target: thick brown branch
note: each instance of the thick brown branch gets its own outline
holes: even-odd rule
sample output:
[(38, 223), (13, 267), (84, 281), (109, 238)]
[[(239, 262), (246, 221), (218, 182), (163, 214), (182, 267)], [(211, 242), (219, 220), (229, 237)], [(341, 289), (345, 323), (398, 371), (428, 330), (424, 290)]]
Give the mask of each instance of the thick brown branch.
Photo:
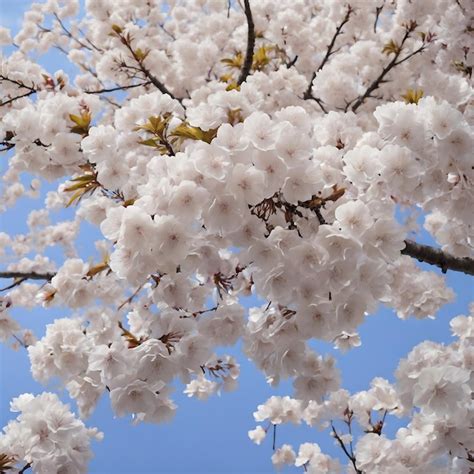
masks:
[(249, 74), (252, 66), (256, 35), (255, 34), (255, 28), (254, 24), (251, 10), (249, 0), (244, 0), (245, 13), (248, 27), (246, 56), (242, 68), (240, 75), (236, 84), (240, 85), (245, 81)]
[(352, 12), (353, 11), (350, 5), (348, 5), (346, 14), (344, 18), (341, 23), (337, 26), (336, 31), (333, 36), (330, 43), (327, 48), (326, 53), (323, 59), (318, 67), (313, 73), (307, 89), (304, 94), (303, 97), (305, 100), (314, 98), (312, 94), (312, 84), (317, 74), (325, 65), (331, 56), (334, 52), (333, 50), (338, 36), (342, 33), (342, 29), (349, 20)]
[(42, 273), (32, 272), (5, 271), (0, 273), (0, 278), (10, 278), (21, 279), (44, 280), (51, 280), (55, 275), (55, 273), (49, 272)]
[(442, 272), (445, 273), (449, 270), (461, 272), (470, 275), (474, 275), (474, 259), (467, 257), (456, 257), (439, 249), (434, 248), (427, 245), (417, 243), (411, 240), (405, 240), (406, 247), (400, 252), (404, 255), (407, 255), (418, 260), (441, 268)]

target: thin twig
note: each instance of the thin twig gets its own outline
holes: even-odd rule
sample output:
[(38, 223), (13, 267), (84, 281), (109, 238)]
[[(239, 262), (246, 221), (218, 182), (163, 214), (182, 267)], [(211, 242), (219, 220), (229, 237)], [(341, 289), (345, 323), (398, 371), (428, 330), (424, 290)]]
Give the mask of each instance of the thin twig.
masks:
[(25, 277), (17, 279), (13, 283), (5, 287), (0, 289), (0, 292), (6, 291), (11, 289), (22, 284), (27, 278)]
[(7, 77), (2, 75), (0, 75), (0, 82), (5, 81), (9, 82), (18, 86), (18, 88), (23, 88), (28, 90), (29, 91), (25, 93), (18, 96), (16, 96), (4, 102), (0, 102), (0, 106), (3, 106), (13, 102), (14, 101), (21, 98), (29, 96), (36, 93), (37, 91), (34, 87), (26, 85), (25, 84), (21, 82)]
[(87, 94), (97, 94), (113, 92), (121, 90), (124, 90), (138, 87), (142, 86), (146, 86), (153, 83), (151, 81), (147, 81), (142, 83), (129, 85), (127, 86), (118, 86), (113, 88), (97, 90), (93, 91), (83, 91)]
[(35, 89), (19, 96), (16, 96), (6, 101), (2, 102), (0, 102), (0, 106), (4, 106), (15, 101), (16, 100), (29, 96), (36, 93)]
[(256, 35), (255, 34), (255, 26), (253, 21), (252, 12), (250, 6), (249, 0), (244, 0), (244, 4), (245, 14), (247, 21), (248, 30), (247, 39), (247, 44), (246, 55), (239, 78), (238, 79), (237, 84), (240, 85), (245, 81), (249, 74), (252, 66)]
[(331, 420), (331, 425), (333, 434), (338, 443), (344, 452), (345, 454), (351, 462), (357, 474), (362, 474), (362, 471), (357, 468), (355, 456), (351, 455), (347, 449), (344, 443), (338, 434)]
[(317, 74), (325, 65), (329, 59), (331, 55), (335, 53), (333, 49), (338, 36), (342, 33), (342, 29), (347, 22), (348, 22), (353, 11), (350, 5), (348, 5), (346, 14), (344, 18), (341, 23), (337, 26), (336, 31), (333, 36), (330, 43), (327, 48), (326, 53), (323, 59), (318, 67), (313, 73), (307, 89), (304, 94), (303, 97), (305, 100), (314, 98), (312, 94), (312, 84)]
[(176, 98), (161, 81), (158, 80), (148, 69), (144, 64), (144, 58), (139, 57), (134, 50), (131, 45), (128, 39), (122, 33), (118, 33), (118, 35), (121, 40), (122, 44), (124, 44), (131, 54), (134, 60), (138, 63), (140, 71), (145, 75), (154, 86), (164, 94), (168, 95), (172, 98), (180, 101), (180, 99)]
[(378, 22), (380, 15), (384, 7), (384, 5), (377, 7), (376, 8), (375, 18), (373, 28), (374, 33), (376, 33)]
[(87, 45), (82, 42), (71, 33), (66, 27), (62, 21), (57, 14), (58, 13), (53, 13), (54, 16), (63, 30), (69, 38), (76, 42), (84, 48), (90, 51), (94, 50), (93, 49)]
[(441, 268), (442, 272), (445, 273), (449, 270), (461, 272), (470, 275), (474, 275), (474, 259), (467, 257), (456, 257), (439, 249), (434, 248), (430, 246), (418, 243), (408, 239), (404, 241), (406, 246), (401, 252), (403, 255), (407, 255), (418, 260), (418, 261), (430, 264)]
[[(427, 47), (427, 43), (423, 42), (422, 46), (417, 49), (400, 60), (399, 59), (401, 53), (404, 45), (407, 40), (416, 27), (416, 22), (406, 27), (405, 33), (398, 49), (393, 58), (383, 69), (377, 78), (371, 83), (363, 94), (357, 98), (351, 109), (355, 113), (360, 106), (364, 103), (367, 98), (372, 97), (372, 92), (379, 88), (384, 81), (385, 76), (395, 67), (421, 52)], [(353, 101), (352, 101), (347, 104), (346, 109), (347, 110)]]
[(12, 333), (12, 337), (24, 348), (27, 349), (28, 347), (17, 335), (13, 334)]
[(137, 288), (133, 294), (118, 306), (117, 311), (121, 310), (126, 304), (130, 304), (135, 296), (141, 291), (144, 285), (144, 283)]

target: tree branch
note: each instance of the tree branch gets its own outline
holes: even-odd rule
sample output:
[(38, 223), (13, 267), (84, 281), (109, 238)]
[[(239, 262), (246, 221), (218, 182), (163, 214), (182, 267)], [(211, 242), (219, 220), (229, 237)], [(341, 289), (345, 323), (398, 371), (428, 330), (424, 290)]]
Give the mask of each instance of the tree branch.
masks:
[(124, 90), (138, 87), (142, 86), (146, 86), (153, 83), (151, 81), (147, 81), (142, 83), (129, 85), (127, 86), (118, 86), (113, 88), (105, 89), (90, 91), (83, 91), (87, 94), (97, 94), (113, 92), (121, 90)]
[[(364, 93), (356, 99), (351, 109), (355, 113), (360, 106), (364, 103), (367, 98), (372, 97), (372, 92), (379, 88), (384, 81), (385, 76), (395, 67), (409, 59), (415, 55), (425, 50), (428, 44), (434, 38), (430, 35), (427, 35), (426, 43), (424, 39), (422, 46), (417, 49), (400, 60), (399, 58), (405, 43), (417, 26), (416, 22), (412, 22), (406, 26), (405, 33), (399, 46), (397, 51), (394, 54), (393, 58), (383, 69), (379, 75), (368, 87)], [(352, 102), (352, 101), (347, 104), (346, 111)]]
[(333, 424), (331, 420), (331, 422), (332, 432), (335, 438), (347, 457), (351, 462), (357, 474), (362, 474), (362, 471), (357, 468), (355, 456), (350, 454), (341, 438), (338, 434)]
[(20, 279), (45, 280), (51, 280), (57, 273), (45, 272), (47, 273), (27, 272), (9, 271), (5, 271), (0, 273), (0, 278), (16, 278)]
[(417, 243), (409, 239), (405, 240), (406, 247), (400, 252), (404, 255), (407, 255), (418, 260), (441, 268), (442, 272), (445, 273), (449, 270), (461, 272), (470, 275), (474, 275), (474, 259), (467, 257), (456, 257), (439, 249), (437, 249), (427, 245)]
[(127, 35), (126, 37), (121, 33), (117, 33), (117, 34), (121, 41), (126, 47), (131, 54), (134, 60), (138, 63), (139, 69), (152, 84), (161, 92), (168, 95), (175, 100), (182, 101), (176, 97), (168, 90), (166, 86), (153, 75), (144, 64), (144, 57), (139, 57), (136, 52), (131, 45), (131, 38)]
[(0, 75), (0, 82), (5, 81), (9, 82), (18, 86), (18, 88), (23, 88), (28, 90), (29, 91), (25, 93), (18, 96), (16, 96), (4, 102), (0, 101), (0, 106), (3, 106), (13, 102), (14, 101), (21, 98), (29, 96), (36, 93), (37, 91), (34, 87), (26, 85), (25, 84), (21, 82), (7, 77), (2, 75)]
[(32, 465), (31, 463), (27, 463), (22, 469), (18, 471), (18, 474), (22, 474), (28, 470), (31, 466)]
[(246, 79), (250, 73), (251, 68), (253, 60), (253, 55), (255, 44), (255, 28), (254, 24), (251, 10), (249, 0), (244, 0), (245, 13), (247, 21), (248, 28), (247, 43), (247, 47), (245, 60), (242, 67), (241, 73), (238, 79), (237, 84), (240, 86)]
[(322, 61), (318, 67), (313, 73), (307, 89), (304, 94), (303, 97), (305, 100), (314, 98), (312, 94), (312, 84), (317, 74), (325, 65), (331, 56), (336, 51), (333, 51), (337, 37), (340, 35), (345, 24), (348, 22), (353, 11), (350, 5), (348, 5), (346, 14), (344, 18), (341, 23), (337, 26), (336, 31), (331, 40), (330, 44), (328, 45), (326, 53)]

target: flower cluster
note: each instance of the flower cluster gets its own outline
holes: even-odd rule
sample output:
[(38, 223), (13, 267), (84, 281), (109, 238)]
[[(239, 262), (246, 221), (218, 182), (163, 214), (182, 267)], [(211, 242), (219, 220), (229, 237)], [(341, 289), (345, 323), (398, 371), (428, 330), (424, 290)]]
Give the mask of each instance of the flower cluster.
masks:
[[(84, 417), (91, 414), (100, 396), (106, 393), (117, 416), (132, 415), (134, 422), (159, 422), (169, 419), (177, 409), (170, 393), (179, 380), (186, 395), (201, 399), (236, 387), (240, 364), (220, 349), (242, 342), (243, 352), (275, 387), (284, 378), (293, 382), (294, 398), (274, 397), (257, 411), (256, 419), (274, 424), (303, 421), (324, 426), (337, 418), (349, 426), (354, 420), (366, 431), (353, 450), (351, 437), (332, 425), (332, 433), (357, 472), (384, 472), (387, 466), (397, 466), (401, 472), (433, 471), (437, 460), (451, 454), (454, 468), (462, 471), (469, 446), (466, 434), (469, 384), (468, 317), (452, 323), (459, 342), (447, 347), (425, 342), (401, 363), (396, 386), (376, 377), (369, 391), (351, 395), (342, 389), (336, 358), (314, 352), (311, 340), (326, 341), (345, 352), (362, 344), (359, 327), (383, 303), (395, 310), (400, 319), (433, 317), (454, 295), (443, 276), (419, 267), (413, 258), (447, 269), (474, 269), (474, 185), (472, 113), (470, 109), (473, 54), (470, 21), (474, 7), (463, 0), (419, 2), (300, 0), (228, 2), (224, 0), (174, 1), (86, 0), (84, 17), (78, 18), (79, 0), (34, 2), (16, 36), (0, 27), (0, 44), (12, 45), (12, 52), (1, 56), (0, 150), (8, 153), (0, 192), (2, 213), (23, 197), (44, 198), (44, 206), (28, 213), (26, 230), (16, 235), (0, 234), (1, 278), (13, 278), (0, 305), (0, 341), (15, 339), (28, 349), (33, 377), (44, 383), (59, 377)], [(312, 472), (337, 472), (339, 464), (308, 442), (296, 452), (288, 444), (276, 449), (272, 459), (277, 468), (289, 463)], [(7, 308), (60, 307), (64, 317), (49, 324), (40, 340), (20, 328)], [(55, 48), (80, 72), (71, 78), (63, 71), (49, 72), (37, 63), (36, 55)], [(419, 209), (423, 212), (424, 228), (442, 248), (414, 251), (410, 243)], [(371, 411), (412, 417), (409, 425), (391, 441), (381, 433), (385, 417), (373, 418)], [(65, 458), (55, 462), (15, 453), (39, 472), (83, 469)], [(84, 251), (84, 230), (92, 227), (100, 260)], [(261, 443), (267, 430), (260, 426), (250, 436)], [(244, 309), (243, 297), (256, 296), (251, 309)]]
[(16, 419), (9, 422), (0, 436), (0, 451), (15, 463), (24, 463), (40, 474), (49, 474), (55, 472), (67, 472), (73, 474), (87, 473), (87, 465), (92, 456), (90, 445), (92, 439), (101, 440), (104, 435), (95, 428), (88, 428), (69, 411), (69, 407), (61, 402), (55, 393), (43, 393), (37, 396), (25, 393), (11, 401), (11, 411), (20, 413)]
[[(458, 316), (451, 321), (451, 330), (458, 339), (449, 345), (425, 341), (414, 348), (400, 363), (396, 372), (396, 383), (392, 384), (380, 377), (373, 379), (369, 390), (351, 394), (346, 389), (334, 390), (324, 401), (319, 400), (318, 387), (314, 387), (313, 395), (309, 401), (296, 393), (296, 398), (274, 396), (258, 407), (254, 415), (255, 421), (270, 423), (266, 426), (259, 425), (248, 433), (251, 440), (258, 444), (263, 442), (271, 426), (276, 427), (284, 423), (305, 423), (320, 430), (329, 428), (336, 444), (342, 448), (355, 472), (395, 472), (399, 473), (426, 472), (445, 472), (468, 473), (474, 447), (471, 434), (473, 413), (471, 399), (473, 388), (472, 346), (474, 330), (474, 305), (471, 305), (471, 314)], [(300, 446), (297, 457), (291, 445), (284, 444), (276, 449), (271, 459), (277, 468), (287, 465), (304, 466), (305, 472), (324, 473), (342, 472), (337, 461), (322, 453), (318, 444), (305, 443)], [(399, 418), (408, 417), (407, 425), (397, 430), (394, 440), (389, 438), (382, 432), (390, 414)]]

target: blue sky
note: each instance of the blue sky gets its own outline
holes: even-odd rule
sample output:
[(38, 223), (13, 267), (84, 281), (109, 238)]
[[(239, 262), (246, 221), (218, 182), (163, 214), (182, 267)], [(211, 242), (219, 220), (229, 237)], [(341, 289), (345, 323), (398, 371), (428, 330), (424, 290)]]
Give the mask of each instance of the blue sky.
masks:
[[(212, 398), (205, 402), (189, 399), (177, 390), (174, 398), (179, 407), (175, 418), (170, 424), (133, 426), (128, 418), (115, 418), (110, 408), (108, 397), (104, 397), (92, 417), (85, 422), (89, 425), (99, 427), (105, 434), (104, 440), (94, 445), (95, 456), (90, 465), (90, 473), (159, 473), (231, 472), (240, 473), (273, 472), (270, 459), (272, 452), (270, 436), (261, 447), (251, 443), (246, 432), (256, 426), (252, 414), (256, 407), (270, 396), (291, 394), (291, 385), (287, 383), (274, 390), (267, 385), (264, 377), (241, 353), (237, 346), (230, 352), (236, 355), (241, 366), (240, 384), (237, 391)], [(446, 279), (457, 295), (456, 300), (442, 309), (434, 320), (399, 320), (390, 310), (382, 308), (373, 316), (368, 317), (360, 329), (362, 346), (342, 356), (326, 344), (315, 342), (313, 347), (321, 353), (329, 352), (336, 355), (342, 373), (343, 387), (353, 391), (366, 389), (372, 377), (381, 376), (393, 381), (393, 374), (400, 358), (405, 356), (415, 345), (426, 339), (448, 343), (452, 341), (449, 326), (450, 318), (461, 313), (466, 314), (472, 288), (472, 284), (467, 276), (449, 272)], [(31, 379), (26, 351), (15, 352), (5, 345), (0, 345), (0, 422), (2, 426), (13, 416), (8, 410), (11, 398), (25, 392), (39, 393), (45, 389)], [(277, 430), (277, 444), (290, 443), (295, 446), (306, 441), (317, 442), (325, 452), (337, 456), (341, 454), (326, 431), (322, 433), (304, 426), (297, 427), (283, 426)], [(0, 216), (0, 230), (9, 233), (20, 233), (26, 231), (26, 217), (31, 208), (40, 208), (43, 201), (22, 199), (14, 209)], [(57, 309), (14, 311), (15, 315), (22, 325), (33, 328), (40, 337), (44, 332), (45, 324), (68, 314), (67, 310)], [(0, 24), (15, 30), (19, 29), (21, 15), (31, 2), (27, 0), (0, 0)], [(85, 225), (81, 233), (80, 246), (84, 257), (90, 256), (97, 233)], [(52, 73), (58, 69), (66, 69), (64, 61), (56, 53), (40, 59), (42, 64)], [(397, 427), (396, 420), (389, 418), (386, 433), (393, 434)], [(418, 240), (433, 243), (424, 233)], [(4, 170), (4, 158), (0, 163), (0, 171)], [(47, 389), (54, 390), (60, 389), (51, 384)], [(63, 211), (59, 217), (67, 216), (69, 211)], [(63, 400), (68, 401), (67, 394), (63, 393)]]

